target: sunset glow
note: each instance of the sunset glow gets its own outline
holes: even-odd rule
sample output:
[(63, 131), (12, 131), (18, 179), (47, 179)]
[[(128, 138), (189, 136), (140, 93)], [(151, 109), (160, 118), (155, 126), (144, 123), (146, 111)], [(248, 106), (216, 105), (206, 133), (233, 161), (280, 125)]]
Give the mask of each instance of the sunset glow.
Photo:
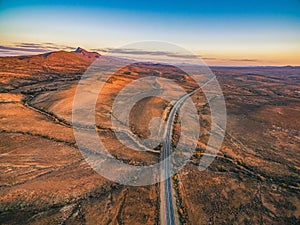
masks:
[(104, 1), (94, 2), (76, 1), (76, 5), (71, 1), (1, 1), (0, 18), (0, 52), (0, 56), (34, 54), (56, 50), (72, 50), (78, 46), (91, 50), (96, 49), (106, 49), (118, 47), (132, 42), (148, 40), (156, 40), (169, 42), (177, 44), (202, 57), (207, 64), (214, 65), (300, 65), (300, 2), (296, 0), (284, 1), (226, 1), (213, 0), (214, 4), (200, 1), (166, 1), (162, 4), (159, 0), (143, 3), (139, 1), (132, 1), (126, 4), (122, 1)]

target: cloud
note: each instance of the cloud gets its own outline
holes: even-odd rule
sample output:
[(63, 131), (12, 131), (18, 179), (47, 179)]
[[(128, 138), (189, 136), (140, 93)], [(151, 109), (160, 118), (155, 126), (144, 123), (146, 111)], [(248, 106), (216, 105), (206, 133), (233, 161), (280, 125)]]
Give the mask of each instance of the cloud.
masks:
[(156, 56), (160, 56), (178, 58), (186, 58), (192, 59), (196, 58), (196, 55), (190, 54), (184, 54), (175, 52), (163, 51), (150, 51), (138, 49), (122, 48), (115, 48), (117, 49), (109, 48), (96, 48), (94, 49), (90, 49), (93, 51), (97, 51), (101, 53), (117, 54), (124, 55), (141, 55)]
[(227, 59), (227, 61), (236, 62), (257, 62), (260, 60), (256, 59)]
[(38, 48), (33, 48), (25, 47), (27, 48), (21, 47), (14, 47), (4, 46), (0, 46), (1, 51), (2, 50), (11, 51), (11, 52), (15, 51), (19, 52), (17, 51), (28, 52), (45, 52), (46, 49)]
[[(171, 58), (177, 61), (182, 60), (192, 60), (198, 57), (205, 61), (209, 64), (218, 64), (222, 65), (233, 64), (231, 65), (239, 64), (244, 65), (252, 63), (256, 64), (267, 63), (274, 63), (267, 61), (262, 62), (261, 60), (248, 58), (225, 58), (211, 57), (204, 55), (197, 55), (175, 52), (163, 51), (159, 50), (155, 51), (150, 51), (141, 49), (119, 48), (94, 48), (90, 51), (95, 51), (103, 54), (110, 53), (117, 56), (126, 57), (130, 58), (130, 56), (141, 56), (166, 57)], [(72, 51), (77, 48), (73, 46), (61, 45), (50, 42), (44, 43), (40, 43), (20, 42), (22, 43), (17, 43), (7, 46), (0, 46), (0, 56), (11, 56), (30, 55), (46, 53), (48, 52), (61, 50)]]
[(94, 51), (102, 53), (106, 53), (109, 52), (112, 48), (93, 48), (89, 50)]
[(211, 57), (199, 55), (194, 55), (191, 53), (190, 55), (170, 52), (164, 51), (149, 51), (136, 49), (122, 48), (115, 49), (111, 48), (96, 48), (90, 50), (100, 52), (104, 54), (107, 53), (125, 55), (145, 55), (156, 56), (160, 56), (185, 59), (196, 59), (196, 57), (198, 57), (203, 60), (205, 61), (209, 61), (217, 63), (231, 63), (235, 62), (238, 63), (242, 63), (261, 62), (261, 60), (255, 59), (250, 59), (246, 58), (236, 59)]
[(62, 45), (58, 45), (53, 43), (17, 43), (7, 46), (0, 46), (0, 56), (10, 56), (27, 55), (31, 55), (44, 53), (53, 51), (64, 50), (74, 50), (75, 48), (71, 46)]
[(210, 57), (204, 57), (198, 56), (202, 58), (200, 59), (207, 60), (220, 60), (218, 58)]

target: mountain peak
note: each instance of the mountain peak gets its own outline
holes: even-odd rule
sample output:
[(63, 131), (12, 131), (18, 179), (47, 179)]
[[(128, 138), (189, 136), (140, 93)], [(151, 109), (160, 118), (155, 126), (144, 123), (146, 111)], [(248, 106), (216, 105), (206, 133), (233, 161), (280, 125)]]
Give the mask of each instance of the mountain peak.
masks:
[(76, 47), (78, 48), (74, 51), (77, 53), (88, 52), (88, 51), (80, 47)]
[(77, 48), (74, 52), (78, 54), (80, 54), (85, 57), (93, 59), (95, 58), (99, 58), (101, 55), (99, 53), (95, 52), (90, 52), (80, 47), (77, 47)]

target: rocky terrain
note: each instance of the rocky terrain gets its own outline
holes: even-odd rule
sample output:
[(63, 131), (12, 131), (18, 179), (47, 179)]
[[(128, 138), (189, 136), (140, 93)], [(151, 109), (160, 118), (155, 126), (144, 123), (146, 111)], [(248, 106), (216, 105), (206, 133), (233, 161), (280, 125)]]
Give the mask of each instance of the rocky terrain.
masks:
[[(79, 48), (72, 52), (59, 51), (35, 56), (5, 57), (0, 58), (0, 179), (0, 224), (159, 224), (159, 184), (141, 187), (124, 186), (108, 180), (99, 175), (86, 163), (77, 147), (72, 130), (72, 105), (77, 82), (92, 62), (102, 56)], [(300, 68), (294, 67), (239, 68), (215, 67), (213, 71), (217, 76), (225, 97), (228, 112), (226, 136), (221, 149), (214, 163), (205, 172), (199, 172), (197, 166), (206, 146), (209, 134), (210, 122), (210, 112), (205, 97), (201, 91), (195, 93), (192, 98), (200, 113), (201, 133), (196, 151), (186, 167), (173, 178), (181, 223), (187, 224), (300, 224), (300, 183), (299, 120)], [(152, 151), (139, 153), (122, 145), (116, 138), (110, 122), (111, 105), (117, 93), (129, 83), (141, 77), (152, 76), (171, 79), (188, 91), (194, 90), (196, 83), (176, 67), (145, 64), (133, 64), (117, 72), (106, 84), (96, 105), (96, 128), (100, 138), (115, 157), (131, 165), (148, 165), (159, 161), (159, 146)], [(135, 105), (131, 113), (131, 132), (143, 139), (150, 135), (148, 127), (152, 117), (166, 117), (171, 103), (154, 97), (145, 99)], [(175, 125), (173, 139), (176, 144), (180, 130), (180, 117)], [(136, 91), (148, 86), (137, 87)]]
[[(158, 190), (157, 185), (142, 187), (127, 187), (112, 182), (98, 175), (85, 161), (77, 148), (68, 116), (56, 111), (56, 109), (63, 110), (72, 104), (72, 90), (73, 86), (94, 59), (76, 50), (76, 52), (55, 52), (47, 54), (29, 57), (14, 57), (0, 58), (1, 72), (0, 116), (1, 120), (1, 150), (0, 168), (1, 172), (0, 217), (1, 224), (130, 224), (134, 223), (141, 224), (156, 224), (158, 219)], [(47, 94), (52, 93), (60, 92), (64, 94), (54, 96), (43, 106), (33, 104), (39, 97), (46, 98)], [(100, 137), (106, 137), (108, 141), (113, 138), (112, 133), (106, 130), (99, 130)], [(59, 101), (63, 97), (65, 102), (51, 109), (52, 105)]]
[[(197, 169), (197, 163), (198, 159), (204, 151), (205, 143), (198, 149), (199, 153), (189, 165), (178, 174), (178, 185), (182, 200), (182, 206), (185, 210), (186, 221), (190, 224), (298, 224), (300, 219), (299, 178), (300, 143), (299, 134), (300, 109), (299, 98), (299, 68), (282, 67), (284, 68), (213, 68), (222, 87), (226, 102), (228, 114), (226, 136), (222, 147), (216, 159), (209, 169), (200, 173)], [(205, 133), (201, 140), (205, 140)]]

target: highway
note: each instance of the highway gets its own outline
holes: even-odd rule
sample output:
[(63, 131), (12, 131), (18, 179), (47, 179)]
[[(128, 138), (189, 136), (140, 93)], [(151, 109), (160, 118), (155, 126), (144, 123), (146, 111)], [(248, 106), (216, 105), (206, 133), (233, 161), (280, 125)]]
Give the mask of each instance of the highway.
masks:
[(162, 176), (164, 176), (164, 181), (160, 192), (162, 201), (161, 207), (163, 207), (161, 215), (162, 216), (161, 220), (161, 224), (166, 225), (172, 225), (176, 224), (175, 220), (176, 222), (174, 213), (178, 211), (174, 207), (172, 194), (171, 175), (172, 163), (171, 158), (172, 148), (171, 144), (172, 138), (172, 127), (175, 116), (184, 101), (188, 98), (198, 90), (201, 88), (198, 88), (193, 91), (181, 97), (174, 105), (168, 117), (167, 124), (164, 135), (164, 139), (162, 149), (161, 160), (163, 160)]

